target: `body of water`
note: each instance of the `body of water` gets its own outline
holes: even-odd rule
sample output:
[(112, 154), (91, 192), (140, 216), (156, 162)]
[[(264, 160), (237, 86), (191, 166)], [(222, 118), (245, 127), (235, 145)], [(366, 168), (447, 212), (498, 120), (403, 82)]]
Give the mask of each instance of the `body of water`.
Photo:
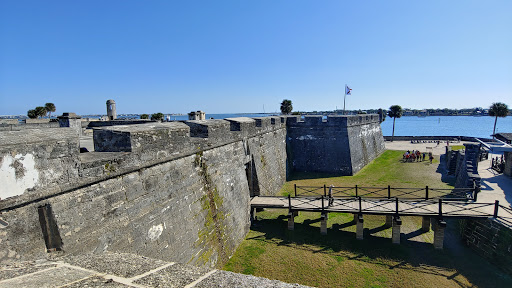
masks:
[[(494, 117), (486, 116), (477, 117), (473, 116), (429, 116), (425, 117), (409, 116), (405, 116), (396, 119), (395, 130), (395, 136), (467, 136), (485, 138), (490, 138), (493, 131)], [(257, 117), (272, 116), (277, 114), (270, 114), (256, 113), (254, 114), (206, 114), (206, 119), (221, 119), (239, 117)], [(502, 118), (498, 118), (496, 133), (505, 132), (512, 133), (512, 116)], [(392, 136), (393, 118), (386, 117), (386, 120), (381, 124), (382, 130), (384, 136)], [(188, 115), (181, 115), (179, 116), (170, 116), (172, 120), (188, 120)]]
[[(493, 138), (489, 135), (492, 135), (495, 118), (488, 116), (475, 117), (473, 116), (430, 116), (424, 117), (408, 116), (395, 119), (395, 136), (468, 136), (484, 138)], [(512, 116), (502, 118), (498, 118), (496, 129), (496, 133), (512, 133)], [(392, 136), (393, 118), (387, 117), (381, 125), (382, 131), (384, 136)]]

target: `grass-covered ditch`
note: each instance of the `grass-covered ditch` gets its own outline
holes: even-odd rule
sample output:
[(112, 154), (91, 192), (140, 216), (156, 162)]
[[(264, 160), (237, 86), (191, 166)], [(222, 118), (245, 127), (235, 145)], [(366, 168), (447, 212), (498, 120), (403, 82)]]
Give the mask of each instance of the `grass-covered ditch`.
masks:
[[(364, 216), (365, 240), (356, 240), (353, 214), (329, 213), (327, 235), (320, 235), (320, 213), (310, 212), (301, 212), (295, 219), (295, 231), (287, 230), (287, 210), (269, 209), (257, 213), (257, 220), (245, 239), (225, 266), (225, 270), (289, 282), (319, 287), (512, 287), (512, 279), (459, 243), (457, 235), (458, 220), (449, 220), (444, 250), (438, 251), (433, 248), (433, 232), (421, 232), (421, 217), (402, 217), (402, 245), (391, 244), (391, 228), (386, 227), (384, 216)], [(290, 182), (286, 182), (280, 194), (292, 193), (294, 184), (306, 186), (320, 186), (324, 185), (345, 186), (357, 185), (372, 186), (420, 187), (427, 185), (438, 188), (451, 188), (452, 179), (443, 176), (438, 157), (432, 165), (428, 162), (402, 163), (402, 151), (387, 151), (353, 177), (336, 177), (318, 174), (295, 174)]]

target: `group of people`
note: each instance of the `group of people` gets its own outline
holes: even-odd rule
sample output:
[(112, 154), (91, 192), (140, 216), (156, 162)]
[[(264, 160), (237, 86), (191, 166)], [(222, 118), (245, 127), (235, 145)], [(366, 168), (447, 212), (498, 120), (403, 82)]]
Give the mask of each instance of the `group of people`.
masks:
[(425, 152), (421, 152), (418, 150), (412, 150), (412, 152), (409, 150), (403, 154), (403, 161), (406, 162), (416, 162), (425, 161), (426, 156), (428, 155), (428, 160), (429, 158), (431, 165), (432, 163), (433, 157), (432, 152), (428, 152), (428, 154)]

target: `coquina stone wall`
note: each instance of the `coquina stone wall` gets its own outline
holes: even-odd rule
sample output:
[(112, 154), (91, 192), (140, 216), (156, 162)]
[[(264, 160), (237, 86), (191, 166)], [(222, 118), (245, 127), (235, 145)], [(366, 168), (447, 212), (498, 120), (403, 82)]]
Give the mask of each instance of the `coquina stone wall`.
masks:
[(502, 269), (510, 273), (512, 272), (512, 230), (508, 227), (499, 222), (494, 219), (481, 219), (479, 220), (472, 219), (468, 220), (461, 220), (462, 232), (462, 237), (464, 242), (475, 251), (495, 264)]
[(328, 116), (326, 121), (322, 120), (322, 116), (306, 116), (303, 121), (296, 117), (288, 117), (288, 140), (293, 170), (307, 172), (323, 172), (341, 175), (353, 175), (383, 152), (385, 148), (378, 115), (362, 115), (360, 116)]
[(512, 177), (512, 152), (504, 152), (505, 168), (503, 173), (506, 175), (510, 177)]
[[(94, 145), (97, 152), (79, 153), (79, 134), (72, 128), (47, 129), (12, 132), (0, 132), (0, 177), (10, 180), (10, 186), (0, 185), (0, 218), (10, 224), (0, 230), (0, 261), (8, 259), (31, 259), (44, 255), (49, 251), (61, 250), (69, 254), (89, 252), (101, 253), (107, 251), (131, 253), (171, 261), (212, 266), (224, 264), (244, 238), (250, 226), (250, 197), (256, 195), (275, 195), (283, 185), (295, 159), (309, 163), (330, 163), (340, 171), (345, 166), (352, 174), (383, 150), (382, 134), (371, 118), (333, 117), (326, 123), (305, 126), (316, 132), (309, 133), (298, 123), (286, 126), (287, 121), (294, 122), (286, 117), (242, 118), (122, 125), (94, 128)], [(325, 148), (321, 154), (314, 154), (312, 149), (299, 150), (290, 146), (290, 132), (298, 138), (301, 128), (305, 136), (335, 134), (326, 140)], [(342, 138), (354, 137), (350, 141)]]
[[(48, 249), (62, 250), (70, 254), (111, 251), (136, 253), (145, 256), (198, 265), (222, 265), (232, 254), (237, 246), (244, 238), (250, 226), (249, 200), (251, 195), (275, 195), (286, 180), (286, 126), (278, 119), (255, 119), (227, 119), (221, 127), (210, 127), (208, 122), (193, 124), (203, 126), (203, 131), (218, 135), (210, 139), (191, 131), (187, 123), (151, 124), (143, 126), (100, 128), (95, 135), (95, 141), (114, 141), (118, 138), (128, 138), (129, 152), (112, 152), (105, 148), (103, 152), (78, 154), (78, 136), (74, 130), (62, 128), (56, 133), (40, 130), (34, 140), (23, 149), (3, 146), (2, 163), (8, 166), (1, 173), (17, 173), (8, 160), (14, 155), (13, 159), (33, 159), (29, 155), (35, 155), (33, 165), (25, 161), (20, 164), (27, 174), (39, 173), (36, 182), (22, 186), (16, 195), (8, 195), (8, 190), (2, 185), (1, 194), (5, 199), (0, 202), (1, 218), (10, 225), (0, 231), (0, 240), (4, 248), (0, 253), (0, 259), (16, 258), (21, 259), (43, 256)], [(63, 172), (52, 177), (43, 176), (50, 167)], [(23, 142), (22, 134), (1, 134), (8, 139), (18, 138)], [(42, 228), (50, 222), (58, 228)], [(52, 151), (61, 151), (63, 146), (69, 148), (59, 154)], [(42, 215), (41, 208), (52, 207)], [(48, 241), (58, 245), (48, 247)]]

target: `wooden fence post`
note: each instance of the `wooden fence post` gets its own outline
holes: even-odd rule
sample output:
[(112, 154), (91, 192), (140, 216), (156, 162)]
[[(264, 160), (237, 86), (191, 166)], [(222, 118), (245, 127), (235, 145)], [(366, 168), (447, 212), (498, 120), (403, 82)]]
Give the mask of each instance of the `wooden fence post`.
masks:
[(494, 218), (497, 218), (498, 217), (499, 201), (497, 200), (495, 200), (494, 215), (493, 213)]
[(442, 219), (442, 200), (440, 197), (439, 202), (439, 219)]

